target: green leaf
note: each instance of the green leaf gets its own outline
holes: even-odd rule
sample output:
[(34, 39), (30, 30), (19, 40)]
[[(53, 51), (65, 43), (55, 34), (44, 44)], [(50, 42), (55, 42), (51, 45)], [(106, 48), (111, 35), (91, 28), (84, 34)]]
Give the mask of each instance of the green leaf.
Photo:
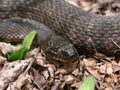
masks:
[(79, 88), (78, 90), (94, 90), (95, 88), (95, 80), (93, 76), (91, 76), (87, 77), (87, 78), (82, 84)]
[(29, 50), (32, 44), (33, 39), (35, 38), (36, 33), (37, 32), (33, 31), (29, 33), (25, 38), (22, 44), (22, 48), (16, 51), (10, 55), (8, 57), (8, 61), (12, 61), (24, 59), (25, 56)]
[(24, 47), (20, 49), (11, 54), (8, 58), (8, 61), (13, 62), (11, 61), (19, 60), (23, 59), (28, 51), (28, 49)]
[(22, 46), (28, 48), (26, 49), (30, 49), (32, 42), (36, 35), (36, 33), (37, 32), (33, 31), (29, 33), (25, 38), (22, 44)]
[(17, 16), (15, 17), (13, 18), (15, 19), (21, 19), (21, 17)]

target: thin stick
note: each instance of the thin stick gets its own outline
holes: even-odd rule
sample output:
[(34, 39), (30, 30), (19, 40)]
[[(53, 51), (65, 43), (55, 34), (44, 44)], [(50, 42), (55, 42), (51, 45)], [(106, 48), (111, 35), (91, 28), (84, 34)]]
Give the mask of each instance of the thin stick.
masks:
[(120, 49), (120, 47), (112, 38), (112, 42)]
[(33, 56), (31, 61), (27, 68), (26, 69), (24, 73), (25, 76), (29, 70), (36, 59), (37, 56), (40, 50), (39, 48), (38, 50), (34, 56)]

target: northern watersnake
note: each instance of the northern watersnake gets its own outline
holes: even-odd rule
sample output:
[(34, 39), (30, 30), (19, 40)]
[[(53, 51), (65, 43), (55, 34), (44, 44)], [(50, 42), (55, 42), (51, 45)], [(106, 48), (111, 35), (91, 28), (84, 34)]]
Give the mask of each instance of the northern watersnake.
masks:
[(110, 16), (105, 16), (89, 13), (83, 10), (82, 9), (68, 3), (63, 0), (18, 0), (1, 0), (0, 5), (0, 18), (3, 19), (9, 18), (17, 16), (24, 18), (28, 18), (39, 21), (47, 26), (52, 30), (54, 30), (57, 34), (62, 36), (63, 37), (67, 40), (74, 44), (74, 45), (78, 50), (83, 52), (84, 53), (95, 53), (96, 51), (108, 55), (113, 55), (114, 51), (118, 49), (118, 47), (112, 42), (115, 41), (119, 46), (120, 44), (120, 17), (118, 13), (118, 15)]

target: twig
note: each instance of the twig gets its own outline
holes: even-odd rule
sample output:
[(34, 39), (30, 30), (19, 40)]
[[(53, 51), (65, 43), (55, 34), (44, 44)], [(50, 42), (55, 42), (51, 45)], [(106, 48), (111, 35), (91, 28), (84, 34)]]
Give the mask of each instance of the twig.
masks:
[(37, 56), (40, 50), (39, 48), (38, 50), (35, 54), (34, 56), (33, 54), (33, 58), (26, 69), (24, 73), (25, 76), (29, 70), (36, 59)]
[(120, 49), (120, 47), (112, 38), (112, 42)]

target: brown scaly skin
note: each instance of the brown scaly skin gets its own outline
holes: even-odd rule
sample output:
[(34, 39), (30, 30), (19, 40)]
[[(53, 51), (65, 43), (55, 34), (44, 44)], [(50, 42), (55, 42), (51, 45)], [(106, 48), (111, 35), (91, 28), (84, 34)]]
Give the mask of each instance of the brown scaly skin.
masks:
[(35, 39), (35, 44), (38, 44), (40, 47), (42, 51), (45, 55), (47, 59), (52, 60), (56, 60), (60, 62), (65, 62), (74, 61), (78, 59), (78, 55), (77, 51), (73, 46), (73, 44), (61, 36), (57, 35), (54, 31), (49, 29), (48, 27), (43, 24), (33, 20), (27, 19), (7, 19), (3, 20), (0, 20), (0, 41), (11, 42), (18, 42), (22, 40), (23, 40), (23, 39), (29, 32), (34, 30), (35, 31), (38, 33), (36, 38)]
[[(68, 3), (63, 0), (22, 0), (22, 2), (21, 2), (17, 0), (4, 0), (7, 2), (12, 2), (11, 6), (9, 3), (5, 3), (5, 6), (1, 0), (0, 7), (0, 18), (6, 18), (16, 16), (24, 17), (25, 18), (30, 18), (39, 21), (43, 23), (49, 27), (57, 33), (57, 34), (62, 35), (73, 43), (77, 48), (85, 53), (94, 53), (95, 51), (95, 49), (99, 52), (103, 53), (107, 55), (113, 55), (114, 51), (118, 49), (116, 45), (114, 45), (112, 40), (114, 40), (119, 46), (120, 44), (120, 17), (119, 15), (113, 16), (105, 16), (97, 15), (86, 12), (81, 9), (74, 6)], [(28, 1), (30, 3), (24, 3)]]

